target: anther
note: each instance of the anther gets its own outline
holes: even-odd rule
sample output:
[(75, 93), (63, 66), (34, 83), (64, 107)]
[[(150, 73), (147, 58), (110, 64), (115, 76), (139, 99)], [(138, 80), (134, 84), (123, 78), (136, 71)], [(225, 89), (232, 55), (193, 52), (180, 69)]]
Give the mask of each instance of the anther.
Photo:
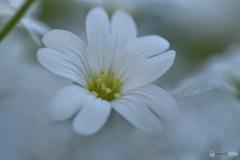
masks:
[(107, 94), (111, 92), (111, 89), (110, 88), (106, 88), (106, 92)]
[(120, 84), (121, 82), (121, 80), (118, 76), (115, 80), (116, 84)]
[(96, 81), (97, 84), (101, 83), (102, 81), (99, 77)]
[(114, 92), (114, 96), (117, 101), (118, 98), (119, 100), (121, 96), (119, 95), (121, 94), (115, 93)]
[(104, 75), (105, 74), (105, 70), (101, 69), (100, 72), (101, 75)]
[(113, 76), (115, 76), (115, 72), (113, 71), (111, 71), (111, 76), (115, 77)]
[(97, 97), (98, 97), (98, 93), (94, 91), (90, 92)]

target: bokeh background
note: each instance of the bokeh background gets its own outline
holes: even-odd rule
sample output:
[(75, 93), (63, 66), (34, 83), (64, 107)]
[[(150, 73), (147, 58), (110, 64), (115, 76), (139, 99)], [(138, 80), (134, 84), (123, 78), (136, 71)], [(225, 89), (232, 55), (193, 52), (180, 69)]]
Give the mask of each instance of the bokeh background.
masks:
[[(209, 157), (210, 151), (221, 152), (240, 152), (240, 103), (237, 97), (221, 87), (199, 94), (188, 96), (184, 94), (185, 89), (192, 85), (188, 80), (199, 75), (202, 82), (211, 79), (211, 74), (215, 76), (215, 69), (210, 75), (204, 73), (210, 70), (208, 66), (219, 63), (219, 57), (223, 57), (221, 61), (231, 66), (232, 62), (230, 58), (233, 47), (236, 55), (240, 54), (240, 4), (240, 0), (37, 0), (25, 16), (28, 24), (32, 24), (32, 29), (26, 28), (22, 21), (0, 42), (0, 159), (7, 160), (121, 160), (179, 160), (196, 160), (221, 159), (238, 160), (240, 156), (234, 157), (219, 156)], [(135, 20), (138, 30), (138, 36), (154, 34), (166, 38), (170, 43), (170, 48), (176, 51), (176, 58), (170, 70), (153, 83), (169, 91), (179, 104), (180, 113), (178, 119), (171, 121), (162, 120), (164, 128), (161, 134), (152, 136), (137, 130), (114, 111), (108, 122), (100, 132), (91, 136), (81, 136), (73, 133), (71, 120), (59, 122), (53, 121), (48, 113), (49, 103), (58, 90), (71, 83), (69, 80), (55, 75), (51, 73), (38, 63), (36, 56), (37, 50), (43, 46), (40, 40), (44, 33), (52, 29), (61, 29), (70, 31), (86, 41), (85, 24), (86, 14), (93, 8), (99, 6), (103, 7), (111, 17), (114, 11), (120, 9), (131, 15)], [(25, 0), (14, 1), (0, 0), (0, 30)], [(233, 71), (240, 76), (240, 60), (238, 55), (235, 63), (239, 65), (235, 65), (226, 69), (226, 65), (220, 64), (223, 69), (218, 70), (219, 74), (225, 69), (227, 73)], [(11, 11), (6, 7), (2, 4), (6, 4), (11, 7)], [(240, 83), (240, 78), (235, 80)], [(240, 88), (235, 86), (240, 93)], [(200, 82), (196, 81), (196, 85)]]

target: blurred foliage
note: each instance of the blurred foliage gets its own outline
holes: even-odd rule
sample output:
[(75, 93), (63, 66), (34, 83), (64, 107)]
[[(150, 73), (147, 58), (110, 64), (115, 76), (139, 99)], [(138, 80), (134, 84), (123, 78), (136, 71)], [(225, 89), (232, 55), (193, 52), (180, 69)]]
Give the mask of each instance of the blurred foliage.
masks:
[(235, 78), (232, 78), (232, 83), (234, 86), (236, 90), (236, 93), (234, 93), (235, 97), (237, 97), (240, 101), (240, 83), (239, 79)]

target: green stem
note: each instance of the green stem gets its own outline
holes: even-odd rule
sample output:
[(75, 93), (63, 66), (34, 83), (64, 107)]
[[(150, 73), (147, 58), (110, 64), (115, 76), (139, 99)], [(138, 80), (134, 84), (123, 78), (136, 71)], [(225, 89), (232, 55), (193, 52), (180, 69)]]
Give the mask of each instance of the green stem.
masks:
[(2, 40), (11, 30), (21, 18), (30, 6), (35, 0), (26, 0), (26, 1), (16, 13), (6, 24), (3, 28), (0, 33), (0, 43)]

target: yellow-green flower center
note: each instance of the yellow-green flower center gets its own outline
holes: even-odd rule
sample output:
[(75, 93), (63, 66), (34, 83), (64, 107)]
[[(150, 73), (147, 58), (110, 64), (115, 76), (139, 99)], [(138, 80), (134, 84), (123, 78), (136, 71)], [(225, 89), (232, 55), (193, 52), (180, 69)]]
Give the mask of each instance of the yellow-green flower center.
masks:
[(88, 79), (88, 88), (91, 93), (97, 97), (109, 101), (115, 100), (120, 98), (121, 86), (121, 80), (120, 78), (115, 76), (115, 71), (111, 71), (110, 73), (106, 73), (106, 71), (104, 70), (100, 70), (100, 71), (97, 75), (92, 77)]

